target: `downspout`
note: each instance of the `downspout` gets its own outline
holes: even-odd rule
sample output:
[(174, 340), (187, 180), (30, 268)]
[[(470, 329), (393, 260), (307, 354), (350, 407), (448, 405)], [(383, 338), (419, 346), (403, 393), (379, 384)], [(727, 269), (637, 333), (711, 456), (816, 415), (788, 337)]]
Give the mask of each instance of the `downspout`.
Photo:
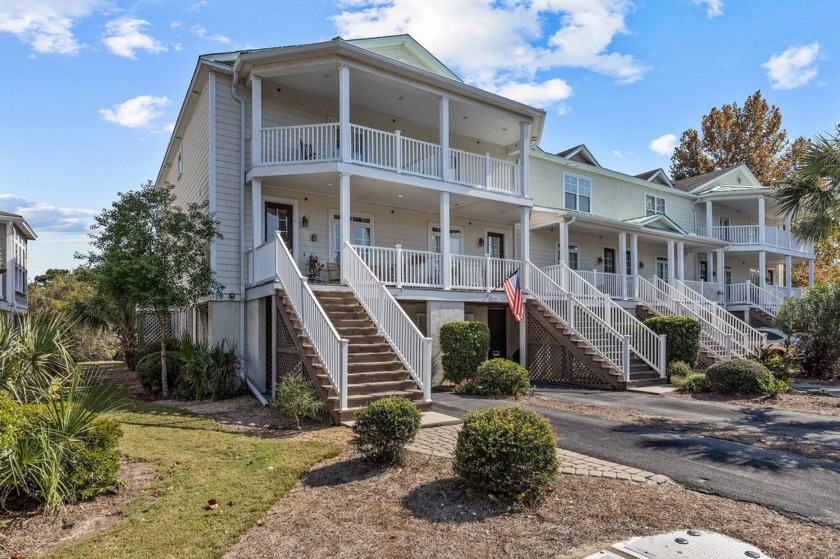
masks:
[[(246, 113), (245, 100), (237, 92), (238, 75), (234, 70), (231, 79), (231, 95), (240, 105), (240, 145), (239, 162), (241, 189), (239, 200), (240, 242), (240, 323), (239, 328), (242, 347), (247, 348), (246, 333), (246, 283), (245, 279), (246, 267), (243, 263), (246, 249), (245, 228), (245, 125)], [(248, 363), (247, 350), (242, 355), (243, 366), (240, 370), (241, 379), (245, 380)]]

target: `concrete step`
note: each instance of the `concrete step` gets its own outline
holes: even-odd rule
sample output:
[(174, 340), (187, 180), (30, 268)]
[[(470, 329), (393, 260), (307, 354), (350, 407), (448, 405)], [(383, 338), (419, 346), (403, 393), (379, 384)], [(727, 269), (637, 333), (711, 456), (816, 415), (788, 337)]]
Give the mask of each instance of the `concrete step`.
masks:
[(649, 369), (649, 370), (642, 372), (635, 372), (631, 371), (630, 376), (630, 380), (633, 381), (642, 380), (646, 380), (656, 378), (660, 378), (657, 372)]
[(658, 377), (654, 378), (639, 380), (633, 380), (631, 377), (631, 381), (627, 384), (627, 388), (633, 388), (649, 386), (668, 385), (671, 383), (666, 379), (663, 379)]
[[(340, 423), (343, 423), (354, 420), (356, 411), (362, 406), (354, 406), (356, 407), (351, 407), (347, 410), (340, 412), (335, 412), (335, 415)], [(422, 411), (427, 411), (431, 409), (431, 402), (426, 402), (414, 401), (415, 406)], [(348, 403), (349, 406), (353, 406), (352, 405)]]

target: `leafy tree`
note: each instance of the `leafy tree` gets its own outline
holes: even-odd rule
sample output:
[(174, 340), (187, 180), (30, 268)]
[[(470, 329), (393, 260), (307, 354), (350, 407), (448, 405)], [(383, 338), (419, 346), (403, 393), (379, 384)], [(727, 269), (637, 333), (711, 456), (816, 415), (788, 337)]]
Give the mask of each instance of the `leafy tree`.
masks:
[(773, 185), (783, 181), (789, 174), (795, 161), (796, 154), (802, 150), (806, 141), (800, 137), (791, 144), (787, 139), (787, 133), (782, 127), (782, 117), (778, 107), (769, 105), (762, 97), (759, 90), (748, 97), (742, 108), (738, 103), (726, 104), (719, 108), (713, 108), (702, 118), (700, 131), (692, 128), (684, 131), (672, 156), (670, 172), (674, 181), (745, 163), (762, 184)]
[(798, 338), (798, 346), (802, 353), (802, 367), (807, 374), (817, 377), (827, 376), (836, 371), (840, 360), (840, 284), (817, 285), (806, 289), (802, 297), (791, 297), (786, 299), (778, 310), (775, 319), (775, 324), (786, 333), (794, 335)]
[(70, 274), (70, 271), (65, 269), (60, 269), (50, 268), (45, 273), (34, 277), (34, 283), (41, 287), (45, 287), (49, 284)]
[[(817, 240), (814, 245), (815, 255), (815, 284), (835, 283), (840, 284), (840, 231), (827, 238)], [(798, 286), (808, 286), (808, 262), (798, 262), (793, 265), (792, 273), (793, 285)]]
[(840, 233), (840, 125), (835, 134), (819, 135), (813, 140), (809, 142), (798, 160), (796, 171), (788, 182), (775, 191), (776, 197), (783, 212), (790, 214), (797, 225), (797, 232), (800, 237), (816, 241), (829, 241), (834, 244)]
[[(95, 250), (84, 256), (92, 268), (98, 269), (100, 292), (152, 311), (162, 333), (166, 331), (165, 325), (171, 310), (188, 308), (207, 296), (220, 296), (222, 288), (209, 264), (210, 246), (214, 239), (221, 238), (216, 218), (208, 212), (208, 204), (190, 204), (184, 209), (176, 205), (172, 185), (157, 187), (149, 181), (138, 190), (119, 194), (117, 201), (95, 218), (91, 243)], [(161, 336), (160, 346), (161, 362), (161, 383), (164, 396), (169, 396), (165, 338)]]

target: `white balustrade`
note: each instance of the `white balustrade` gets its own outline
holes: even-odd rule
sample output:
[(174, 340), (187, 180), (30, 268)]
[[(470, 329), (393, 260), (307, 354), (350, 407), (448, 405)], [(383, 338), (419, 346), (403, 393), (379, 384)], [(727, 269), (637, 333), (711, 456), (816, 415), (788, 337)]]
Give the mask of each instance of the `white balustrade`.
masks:
[(725, 294), (721, 291), (719, 284), (710, 282), (689, 280), (681, 280), (683, 284), (684, 284), (710, 301), (723, 302)]
[(486, 165), (487, 156), (472, 153), (452, 148), (450, 150), (451, 167), (450, 172), (450, 181), (468, 185), (486, 185), (488, 176)]
[(571, 269), (564, 263), (544, 269), (544, 273), (555, 283), (572, 294), (605, 322), (621, 334), (630, 337), (630, 350), (648, 364), (664, 378), (666, 375), (665, 348), (666, 338), (655, 333), (612, 299), (610, 294), (606, 293), (586, 279), (583, 273)]
[(785, 294), (773, 289), (764, 289), (748, 281), (749, 282), (727, 285), (727, 303), (732, 304), (748, 305), (760, 308), (772, 316), (775, 316), (777, 310), (781, 305), (785, 298)]
[(352, 246), (345, 242), (341, 260), (345, 275), (348, 284), (383, 336), (389, 343), (423, 393), (424, 401), (431, 402), (432, 339), (424, 336), (387, 289)]
[(389, 169), (397, 169), (397, 151), (398, 135), (359, 125), (351, 125), (352, 146), (351, 153), (352, 162), (360, 163), (371, 166)]
[(441, 161), (442, 149), (440, 145), (401, 136), (400, 147), (399, 145), (401, 166), (397, 171), (432, 178), (442, 179), (442, 172)]
[(335, 123), (264, 128), (260, 130), (262, 151), (262, 164), (276, 164), (327, 161), (339, 160), (338, 139), (339, 124)]
[(527, 262), (530, 286), (529, 293), (558, 320), (586, 342), (588, 346), (609, 364), (622, 374), (625, 381), (630, 380), (630, 364), (631, 336), (622, 334), (595, 312), (590, 305), (562, 287), (544, 272), (531, 263)]
[[(703, 227), (698, 228), (698, 235), (710, 237), (726, 241), (734, 245), (760, 245), (760, 230), (762, 226), (756, 225), (733, 225), (731, 226), (715, 226), (710, 229)], [(804, 241), (789, 232), (772, 226), (763, 226), (764, 233), (764, 246), (795, 250), (802, 252), (813, 252), (813, 245)]]
[(276, 262), (276, 251), (273, 245), (275, 239), (271, 239), (249, 252), (249, 271), (250, 269), (249, 283), (254, 284), (269, 281), (274, 281), (277, 269)]
[(520, 167), (517, 163), (491, 158), (489, 179), (485, 186), (489, 189), (499, 191), (510, 194), (522, 194)]
[(587, 281), (594, 286), (600, 291), (614, 297), (619, 298), (624, 297), (622, 289), (622, 276), (619, 274), (602, 272), (593, 270), (594, 271), (577, 271), (575, 272)]

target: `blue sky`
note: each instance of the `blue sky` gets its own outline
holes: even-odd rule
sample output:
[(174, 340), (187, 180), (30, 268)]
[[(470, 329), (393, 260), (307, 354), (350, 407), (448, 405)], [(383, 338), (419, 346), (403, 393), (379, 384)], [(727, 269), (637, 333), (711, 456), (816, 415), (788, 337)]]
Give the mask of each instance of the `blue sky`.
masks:
[(0, 95), (5, 110), (0, 131), (0, 209), (23, 213), (40, 236), (30, 247), (30, 277), (50, 267), (74, 267), (73, 252), (86, 250), (90, 218), (113, 200), (116, 194), (156, 177), (163, 153), (199, 54), (321, 41), (339, 35), (348, 38), (408, 32), (468, 82), (544, 108), (549, 112), (541, 147), (554, 152), (585, 142), (602, 165), (632, 174), (654, 168), (668, 168), (672, 146), (686, 128), (695, 127), (711, 107), (734, 101), (741, 103), (756, 89), (781, 109), (788, 135), (812, 137), (840, 121), (840, 33), (840, 3), (830, 0), (808, 2), (721, 0), (298, 0), (237, 2), (206, 0), (121, 2), (117, 0), (0, 0), (0, 46), (7, 64)]

